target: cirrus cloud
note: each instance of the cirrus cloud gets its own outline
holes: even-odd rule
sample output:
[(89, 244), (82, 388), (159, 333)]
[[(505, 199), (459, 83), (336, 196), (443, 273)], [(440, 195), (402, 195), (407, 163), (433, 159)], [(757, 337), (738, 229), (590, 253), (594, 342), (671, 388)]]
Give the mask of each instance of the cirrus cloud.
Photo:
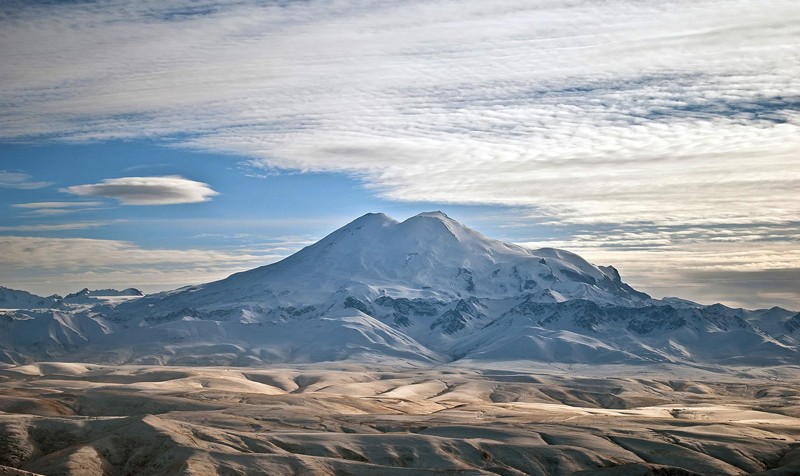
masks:
[(71, 292), (76, 282), (83, 286), (98, 287), (109, 286), (122, 288), (132, 286), (148, 291), (163, 290), (191, 283), (205, 282), (223, 278), (234, 272), (243, 271), (255, 266), (273, 262), (285, 256), (286, 252), (282, 249), (275, 251), (269, 248), (226, 251), (203, 249), (149, 249), (125, 241), (79, 238), (52, 238), (25, 236), (0, 236), (0, 246), (4, 251), (0, 256), (0, 269), (14, 270), (13, 275), (3, 275), (4, 285), (40, 292), (45, 294)]
[(66, 192), (83, 197), (103, 197), (116, 199), (125, 205), (160, 205), (194, 203), (207, 201), (217, 194), (208, 184), (187, 179), (180, 176), (162, 176), (158, 177), (126, 177), (102, 180), (100, 183), (71, 186), (62, 190)]
[(33, 209), (59, 209), (72, 208), (89, 207), (102, 205), (102, 202), (92, 201), (62, 202), (64, 201), (51, 201), (47, 202), (34, 202), (13, 204), (12, 206), (16, 208)]
[(0, 170), (0, 188), (23, 189), (37, 189), (47, 187), (52, 182), (32, 181), (32, 177), (28, 174), (23, 173)]
[(104, 205), (103, 202), (95, 201), (76, 201), (72, 202), (56, 201), (50, 201), (46, 202), (35, 202), (12, 204), (11, 207), (29, 210), (22, 216), (34, 216), (41, 217), (65, 215), (75, 213), (97, 210), (100, 206)]
[(159, 139), (174, 145), (248, 157), (265, 168), (337, 172), (356, 175), (379, 194), (393, 200), (497, 204), (527, 207), (555, 221), (577, 223), (749, 221), (768, 213), (771, 220), (784, 223), (800, 213), (794, 194), (800, 184), (800, 67), (795, 54), (800, 43), (800, 4), (794, 1), (708, 0), (523, 1), (420, 1), (197, 2), (170, 0), (120, 8), (117, 2), (17, 4), (0, 17), (0, 60), (7, 67), (0, 70), (0, 139), (54, 138), (79, 142), (119, 139)]

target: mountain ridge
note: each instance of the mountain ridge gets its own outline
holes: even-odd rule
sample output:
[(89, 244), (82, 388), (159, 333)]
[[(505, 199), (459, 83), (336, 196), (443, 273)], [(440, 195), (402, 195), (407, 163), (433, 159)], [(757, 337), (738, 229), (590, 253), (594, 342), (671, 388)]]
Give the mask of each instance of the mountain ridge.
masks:
[(8, 363), (41, 359), (87, 359), (107, 363), (174, 363), (248, 365), (352, 359), (367, 360), (393, 359), (427, 365), (456, 361), (532, 360), (549, 362), (670, 363), (689, 365), (771, 365), (800, 363), (800, 314), (778, 309), (749, 311), (718, 305), (704, 306), (677, 298), (655, 299), (626, 284), (614, 266), (595, 266), (572, 252), (551, 248), (532, 250), (486, 237), (439, 212), (424, 212), (401, 222), (380, 213), (365, 214), (279, 262), (231, 275), (223, 280), (144, 296), (135, 296), (132, 289), (116, 292), (125, 296), (96, 302), (87, 289), (60, 301), (59, 309), (4, 311), (0, 317), (0, 357)]

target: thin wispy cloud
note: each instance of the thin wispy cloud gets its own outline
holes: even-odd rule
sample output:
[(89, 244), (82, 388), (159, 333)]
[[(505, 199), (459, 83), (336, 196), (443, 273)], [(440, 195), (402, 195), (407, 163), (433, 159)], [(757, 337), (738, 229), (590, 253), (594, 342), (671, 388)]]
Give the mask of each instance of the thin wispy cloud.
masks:
[(52, 184), (50, 182), (34, 181), (30, 175), (23, 173), (6, 171), (0, 170), (0, 188), (19, 189), (37, 189), (46, 187)]
[(75, 222), (71, 223), (51, 224), (16, 225), (14, 226), (0, 226), (0, 231), (7, 232), (23, 233), (24, 232), (48, 232), (57, 231), (78, 230), (82, 230), (104, 226), (107, 224), (103, 222)]
[(224, 278), (232, 273), (275, 261), (286, 254), (265, 249), (250, 253), (239, 250), (224, 251), (203, 249), (162, 249), (144, 248), (126, 241), (74, 238), (48, 238), (24, 236), (0, 236), (0, 246), (4, 251), (0, 256), (0, 268), (16, 270), (13, 281), (6, 276), (4, 284), (46, 293), (70, 291), (63, 279), (64, 274), (74, 277), (74, 281), (85, 286), (115, 286), (120, 288), (135, 286), (147, 290), (161, 289), (183, 285), (187, 283), (197, 283)]
[(47, 202), (33, 202), (16, 204), (12, 204), (11, 207), (27, 210), (20, 216), (37, 217), (47, 217), (65, 215), (90, 211), (94, 211), (103, 206), (104, 202), (94, 201), (77, 201), (71, 202), (53, 201)]
[(161, 205), (195, 203), (207, 201), (219, 193), (210, 188), (208, 184), (191, 180), (178, 176), (162, 176), (160, 177), (129, 177), (106, 179), (99, 183), (71, 186), (62, 190), (68, 193), (85, 197), (103, 197), (116, 199), (124, 205)]
[(92, 201), (75, 201), (71, 202), (57, 201), (52, 201), (48, 202), (34, 202), (13, 204), (12, 207), (27, 209), (61, 209), (74, 208), (89, 207), (102, 206), (104, 202)]

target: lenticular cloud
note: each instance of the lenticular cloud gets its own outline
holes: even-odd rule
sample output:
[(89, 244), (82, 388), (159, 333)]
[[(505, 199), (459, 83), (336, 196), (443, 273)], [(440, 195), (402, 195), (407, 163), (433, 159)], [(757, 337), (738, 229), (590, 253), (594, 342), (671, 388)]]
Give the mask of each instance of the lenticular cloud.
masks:
[(208, 184), (191, 180), (178, 176), (162, 176), (160, 177), (127, 177), (103, 180), (99, 183), (71, 186), (63, 190), (69, 193), (85, 197), (102, 197), (113, 198), (125, 205), (162, 205), (192, 203), (208, 201), (218, 193), (210, 188)]

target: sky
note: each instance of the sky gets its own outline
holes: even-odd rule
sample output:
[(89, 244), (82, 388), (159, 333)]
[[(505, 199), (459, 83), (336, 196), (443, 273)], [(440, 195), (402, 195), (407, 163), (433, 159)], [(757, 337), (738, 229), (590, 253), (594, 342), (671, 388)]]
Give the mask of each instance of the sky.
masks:
[(800, 28), (800, 4), (794, 0), (638, 0), (286, 1), (6, 1), (0, 6), (0, 285), (46, 294), (71, 292), (84, 287), (136, 287), (149, 292), (209, 281), (282, 258), (365, 213), (380, 211), (398, 219), (437, 209), (488, 236), (533, 247), (553, 246), (571, 250), (600, 265), (614, 264), (628, 283), (656, 297), (671, 296), (752, 308), (778, 306), (800, 310)]

